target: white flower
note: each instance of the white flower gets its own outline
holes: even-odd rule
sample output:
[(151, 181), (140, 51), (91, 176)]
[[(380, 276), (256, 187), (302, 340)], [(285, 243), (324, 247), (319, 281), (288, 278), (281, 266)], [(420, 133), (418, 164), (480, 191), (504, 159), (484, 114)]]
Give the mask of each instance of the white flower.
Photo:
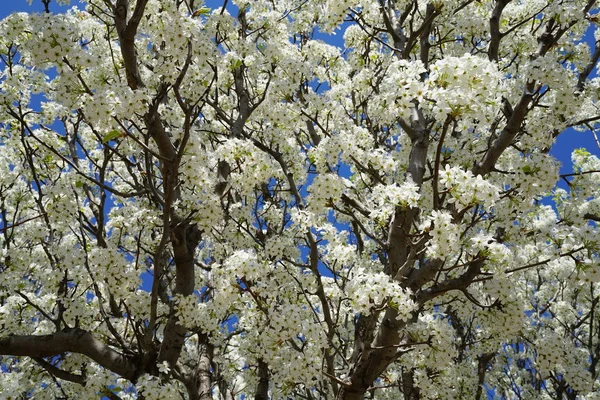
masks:
[(163, 374), (169, 374), (170, 370), (170, 369), (169, 365), (167, 361), (163, 361), (157, 365), (160, 373)]

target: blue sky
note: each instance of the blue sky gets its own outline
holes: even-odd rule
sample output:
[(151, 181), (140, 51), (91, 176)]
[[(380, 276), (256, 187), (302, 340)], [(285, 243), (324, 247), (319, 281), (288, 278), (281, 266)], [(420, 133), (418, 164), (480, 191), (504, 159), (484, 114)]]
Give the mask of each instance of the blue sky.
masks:
[[(5, 0), (0, 2), (0, 16), (3, 17), (13, 12), (18, 11), (33, 11), (40, 12), (44, 10), (43, 4), (41, 0), (33, 0), (31, 7), (26, 0)], [(50, 10), (55, 12), (66, 9), (66, 7), (59, 7), (57, 3), (51, 0), (50, 5)], [(76, 0), (71, 2), (73, 5), (78, 4)]]

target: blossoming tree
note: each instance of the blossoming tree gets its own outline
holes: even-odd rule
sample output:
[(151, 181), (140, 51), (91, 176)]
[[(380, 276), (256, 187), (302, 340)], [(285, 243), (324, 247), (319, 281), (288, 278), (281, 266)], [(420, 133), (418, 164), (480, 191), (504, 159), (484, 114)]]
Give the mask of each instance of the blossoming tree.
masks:
[[(55, 16), (46, 0), (47, 14), (14, 14), (0, 22), (0, 247), (0, 390), (3, 398), (218, 399), (256, 398), (355, 399), (480, 399), (489, 396), (525, 399), (597, 399), (600, 394), (600, 235), (600, 159), (582, 149), (573, 149), (574, 173), (559, 176), (558, 162), (549, 154), (557, 135), (575, 127), (592, 135), (599, 121), (600, 82), (592, 73), (600, 56), (600, 34), (593, 0), (433, 0), (325, 0), (239, 1), (208, 6), (193, 0), (87, 0), (83, 7)], [(318, 36), (343, 31), (343, 43), (336, 47)]]

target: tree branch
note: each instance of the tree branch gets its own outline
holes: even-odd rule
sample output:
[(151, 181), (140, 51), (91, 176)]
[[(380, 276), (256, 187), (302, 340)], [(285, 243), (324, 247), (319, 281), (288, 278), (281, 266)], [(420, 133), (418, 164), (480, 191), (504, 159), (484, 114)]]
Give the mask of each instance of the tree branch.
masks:
[(488, 364), (492, 361), (496, 354), (492, 352), (488, 353), (485, 353), (478, 356), (478, 366), (477, 370), (478, 376), (478, 385), (477, 392), (475, 398), (476, 400), (480, 400), (482, 397), (486, 372), (487, 372)]
[(500, 157), (521, 130), (521, 126), (529, 110), (529, 105), (533, 96), (533, 90), (535, 86), (535, 81), (530, 81), (527, 84), (524, 92), (514, 109), (500, 135), (491, 145), (486, 152), (483, 160), (475, 165), (472, 171), (474, 175), (485, 175), (491, 171)]
[(126, 72), (127, 82), (130, 88), (134, 90), (144, 86), (139, 73), (135, 45), (135, 36), (145, 8), (148, 0), (137, 0), (135, 8), (131, 19), (127, 23), (128, 0), (117, 0), (114, 10), (114, 17), (116, 29), (119, 37), (120, 43), (121, 53), (123, 57)]
[(16, 335), (0, 337), (0, 355), (25, 356), (36, 358), (52, 357), (68, 352), (82, 354), (90, 358), (103, 367), (134, 383), (142, 372), (134, 362), (134, 360), (114, 350), (94, 337), (90, 332), (77, 328), (67, 328), (53, 334), (45, 335)]
[(441, 282), (428, 289), (421, 291), (416, 297), (416, 301), (421, 304), (422, 304), (438, 296), (448, 292), (447, 291), (464, 289), (470, 285), (480, 272), (485, 260), (484, 258), (478, 258), (473, 260), (465, 272), (461, 276)]
[(45, 370), (52, 375), (60, 379), (68, 381), (79, 384), (85, 387), (86, 383), (85, 376), (71, 373), (60, 369), (46, 361), (40, 357), (33, 357), (33, 360), (41, 366)]
[(498, 57), (499, 47), (502, 36), (500, 32), (500, 20), (504, 7), (512, 0), (501, 0), (497, 1), (491, 16), (489, 23), (490, 29), (490, 36), (491, 36), (488, 48), (488, 56), (489, 60), (493, 61), (497, 61)]
[(600, 57), (600, 41), (596, 41), (595, 46), (595, 50), (591, 58), (590, 62), (586, 65), (584, 69), (580, 74), (578, 78), (578, 82), (575, 88), (580, 92), (584, 91), (586, 81), (590, 74), (596, 66)]
[(593, 214), (589, 213), (585, 213), (587, 214), (584, 214), (584, 218), (587, 219), (597, 222), (600, 222), (600, 216)]
[(269, 400), (268, 392), (269, 382), (269, 377), (268, 364), (261, 359), (258, 359), (258, 370), (257, 374), (259, 379), (258, 380), (256, 392), (255, 396), (255, 400)]

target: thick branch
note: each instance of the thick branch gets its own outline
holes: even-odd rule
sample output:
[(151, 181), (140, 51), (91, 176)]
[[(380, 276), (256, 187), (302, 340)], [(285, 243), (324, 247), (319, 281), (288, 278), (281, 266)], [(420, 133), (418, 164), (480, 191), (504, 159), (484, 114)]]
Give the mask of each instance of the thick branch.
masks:
[(443, 260), (441, 259), (432, 258), (427, 260), (421, 264), (419, 269), (412, 269), (408, 275), (406, 281), (405, 285), (409, 288), (414, 292), (416, 291), (428, 282), (434, 278), (436, 274), (439, 270), (443, 263)]
[(587, 219), (597, 222), (600, 222), (600, 216), (589, 213), (585, 213), (587, 214), (584, 214), (584, 218)]
[(474, 166), (473, 171), (474, 175), (485, 175), (491, 171), (502, 154), (511, 143), (520, 131), (522, 125), (529, 110), (529, 105), (533, 96), (532, 92), (535, 86), (535, 82), (531, 81), (527, 84), (525, 91), (522, 95), (518, 103), (514, 109), (506, 125), (497, 139), (493, 141), (492, 145), (488, 149), (482, 161)]
[(34, 361), (40, 365), (46, 371), (57, 378), (79, 384), (85, 387), (86, 383), (85, 377), (82, 375), (74, 374), (67, 371), (62, 370), (46, 361), (42, 358), (34, 357)]
[(258, 362), (258, 378), (259, 378), (256, 391), (255, 400), (269, 400), (268, 392), (269, 382), (269, 377), (268, 364), (263, 361), (259, 359)]
[(477, 393), (475, 397), (476, 400), (480, 400), (482, 398), (483, 392), (484, 387), (483, 386), (485, 380), (485, 376), (487, 371), (488, 365), (493, 359), (495, 357), (495, 353), (483, 353), (478, 358), (478, 384)]
[(511, 0), (501, 0), (496, 2), (496, 5), (493, 11), (489, 22), (490, 30), (490, 40), (488, 50), (488, 56), (489, 60), (493, 61), (497, 61), (498, 57), (499, 47), (502, 36), (500, 32), (500, 19), (503, 11), (505, 7)]
[(403, 370), (402, 375), (401, 389), (403, 393), (404, 400), (420, 400), (420, 393), (419, 388), (415, 385), (414, 376), (414, 370)]
[(452, 120), (451, 116), (448, 116), (445, 121), (438, 142), (438, 146), (437, 146), (434, 164), (434, 170), (432, 183), (433, 193), (433, 206), (434, 210), (439, 209), (439, 190), (438, 186), (439, 178), (439, 173), (443, 144), (450, 124)]
[[(179, 294), (185, 296), (189, 296), (193, 294), (195, 283), (195, 267), (194, 258), (195, 250), (201, 238), (201, 233), (195, 225), (191, 225), (187, 222), (175, 218), (171, 222), (172, 242), (176, 272), (176, 277), (174, 294)], [(184, 343), (187, 330), (185, 327), (179, 324), (174, 309), (171, 309), (171, 315), (165, 327), (163, 340), (159, 354), (158, 361), (168, 361), (172, 366), (176, 363)]]
[[(399, 356), (397, 349), (401, 339), (400, 332), (407, 322), (397, 320), (398, 311), (389, 307), (385, 312), (376, 335), (372, 335), (375, 325), (370, 319), (374, 316), (360, 316), (356, 328), (366, 325), (367, 331), (361, 334), (367, 338), (375, 337), (371, 344), (365, 343), (359, 354), (350, 378), (350, 384), (342, 388), (338, 398), (347, 400), (354, 399), (362, 399), (366, 391), (380, 374)], [(413, 260), (416, 254), (410, 235), (411, 228), (418, 215), (418, 208), (405, 208), (398, 206), (395, 211), (388, 233), (388, 274), (395, 279), (403, 282), (412, 270)], [(409, 161), (408, 172), (413, 180), (418, 186), (422, 186), (426, 165), (429, 142), (429, 130), (425, 128), (425, 119), (417, 109), (414, 113), (410, 134), (412, 145)], [(368, 321), (361, 321), (364, 317)]]
[(432, 287), (422, 291), (415, 297), (418, 303), (422, 304), (438, 296), (453, 290), (457, 290), (466, 289), (480, 273), (485, 260), (484, 258), (478, 258), (471, 262), (467, 270), (459, 277), (440, 282)]
[(585, 83), (591, 73), (596, 66), (600, 57), (600, 41), (597, 41), (595, 45), (595, 50), (590, 61), (579, 75), (578, 82), (576, 87), (579, 92), (583, 91), (585, 87)]
[(134, 383), (141, 372), (131, 359), (118, 352), (97, 339), (90, 333), (84, 330), (76, 328), (67, 328), (53, 334), (45, 335), (14, 335), (0, 338), (0, 355), (25, 356), (36, 358), (52, 357), (68, 352), (82, 354), (90, 358), (103, 367)]
[[(410, 251), (411, 244), (408, 238), (414, 221), (418, 213), (418, 209), (414, 208), (405, 208), (397, 206), (388, 233), (388, 248), (389, 272), (391, 276), (400, 278), (405, 277), (412, 265), (406, 262)], [(415, 183), (420, 187), (423, 183), (423, 179), (426, 168), (427, 155), (429, 144), (429, 131), (423, 130), (415, 130), (417, 137), (412, 140), (413, 146), (409, 158), (409, 163), (408, 172)], [(400, 271), (403, 266), (405, 270)]]
[[(157, 106), (166, 95), (167, 87), (162, 87), (153, 102), (149, 111), (145, 116), (145, 121), (148, 132), (157, 145), (163, 161), (161, 166), (163, 182), (164, 199), (163, 220), (167, 224), (164, 229), (169, 231), (172, 245), (176, 271), (175, 286), (173, 294), (188, 296), (193, 293), (195, 282), (195, 273), (194, 256), (196, 248), (201, 239), (201, 231), (187, 220), (178, 216), (174, 206), (181, 196), (181, 189), (179, 183), (179, 159), (175, 148), (164, 126)], [(179, 323), (172, 305), (169, 318), (165, 327), (164, 336), (158, 358), (159, 361), (167, 361), (173, 366), (179, 357), (188, 330)], [(155, 276), (155, 280), (161, 277)]]
[[(359, 357), (352, 372), (350, 384), (342, 387), (338, 395), (338, 399), (349, 400), (362, 400), (366, 391), (388, 366), (396, 360), (401, 353), (397, 352), (400, 346), (401, 336), (400, 332), (405, 328), (407, 324), (415, 321), (405, 321), (397, 319), (398, 311), (392, 308), (388, 308), (385, 313), (376, 336), (372, 343), (365, 346), (360, 353)], [(374, 316), (368, 316), (367, 319), (371, 320)]]
[(212, 393), (213, 370), (212, 366), (214, 353), (214, 349), (208, 340), (208, 336), (204, 334), (198, 334), (198, 341), (197, 349), (198, 353), (198, 363), (193, 378), (186, 386), (190, 395), (190, 400), (209, 400), (213, 398)]
[(388, 14), (388, 10), (382, 4), (380, 8), (385, 25), (388, 32), (392, 36), (396, 56), (402, 57), (402, 53), (406, 46), (406, 41), (407, 39), (402, 29), (402, 23), (408, 14), (409, 10), (412, 9), (412, 5), (409, 7), (407, 6), (408, 9), (405, 15), (404, 15), (398, 20), (395, 16), (393, 9)]
[(127, 82), (130, 88), (134, 90), (144, 86), (139, 72), (135, 47), (135, 38), (139, 24), (144, 12), (148, 0), (137, 0), (133, 14), (128, 23), (127, 18), (128, 0), (117, 0), (114, 13), (114, 18), (120, 42), (120, 46), (126, 72)]

